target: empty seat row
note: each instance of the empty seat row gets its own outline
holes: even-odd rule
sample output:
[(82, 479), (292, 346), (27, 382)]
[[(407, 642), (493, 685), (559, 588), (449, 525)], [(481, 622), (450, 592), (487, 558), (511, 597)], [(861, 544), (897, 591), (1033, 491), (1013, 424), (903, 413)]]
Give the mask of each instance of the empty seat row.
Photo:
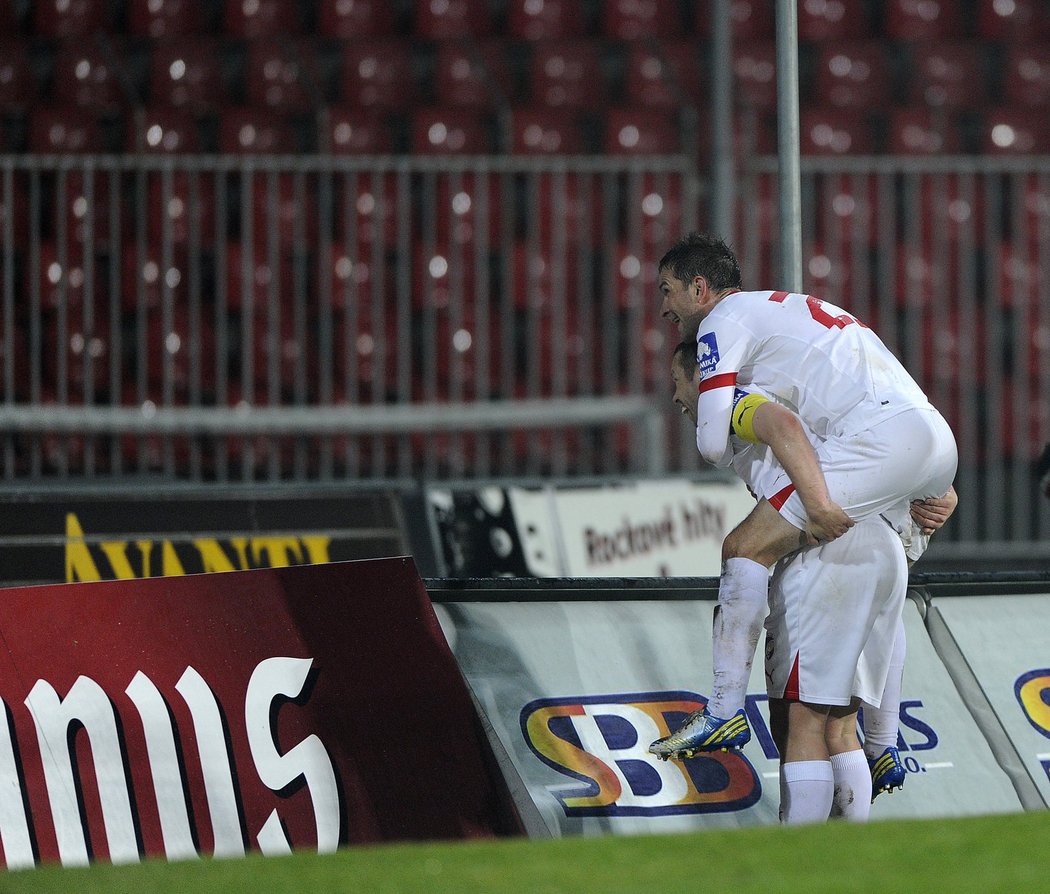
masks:
[[(243, 37), (305, 33), (337, 37), (379, 36), (405, 32), (433, 40), (469, 35), (477, 37), (500, 35), (529, 40), (600, 35), (620, 39), (710, 34), (712, 12), (710, 3), (684, 3), (674, 0), (428, 0), (412, 3), (389, 0), (316, 0), (312, 3), (293, 3), (283, 0), (134, 0), (37, 0), (27, 15), (19, 15), (13, 2), (0, 4), (0, 24), (7, 33), (19, 29), (43, 36), (84, 35), (99, 31), (120, 32), (153, 37), (216, 31)], [(803, 40), (829, 40), (882, 35), (903, 40), (964, 36), (999, 38), (1007, 35), (1048, 33), (1050, 16), (1043, 0), (976, 0), (975, 5), (962, 0), (888, 0), (883, 4), (866, 0), (798, 0), (798, 31)], [(775, 27), (774, 0), (731, 0), (732, 26), (738, 41), (772, 37)]]
[[(462, 107), (422, 106), (402, 115), (386, 115), (344, 106), (321, 109), (317, 114), (290, 116), (259, 108), (231, 107), (206, 120), (178, 108), (151, 107), (135, 110), (116, 130), (80, 108), (53, 106), (35, 108), (27, 117), (24, 140), (7, 144), (8, 150), (68, 154), (120, 152), (152, 154), (284, 154), (300, 152), (334, 154), (592, 154), (631, 155), (697, 153), (704, 159), (710, 150), (707, 139), (694, 146), (688, 141), (695, 135), (680, 117), (660, 109), (639, 105), (610, 107), (600, 115), (583, 115), (536, 105), (512, 108), (507, 116), (497, 118)], [(801, 147), (804, 154), (843, 155), (888, 154), (1040, 154), (1050, 152), (1050, 108), (1038, 110), (1016, 106), (990, 106), (972, 114), (921, 105), (883, 108), (876, 112), (806, 106), (800, 111)], [(737, 119), (735, 140), (739, 153), (774, 154), (776, 146), (776, 115), (766, 113)]]
[[(42, 102), (81, 106), (103, 116), (144, 105), (164, 105), (209, 115), (228, 105), (250, 105), (290, 113), (329, 104), (402, 112), (422, 104), (458, 105), (486, 110), (525, 104), (595, 111), (612, 104), (638, 104), (669, 110), (706, 105), (710, 87), (701, 52), (691, 40), (675, 39), (656, 44), (638, 41), (612, 46), (600, 40), (544, 41), (516, 55), (500, 40), (477, 43), (446, 41), (423, 48), (404, 38), (345, 42), (322, 49), (312, 40), (257, 38), (240, 47), (235, 65), (219, 38), (205, 36), (156, 41), (134, 59), (113, 42), (95, 39), (62, 41), (51, 50), (47, 75), (38, 74), (33, 52), (24, 41), (0, 38), (0, 113), (20, 114)], [(870, 40), (832, 43), (814, 52), (801, 83), (801, 102), (865, 110), (895, 103), (972, 110), (991, 104), (1050, 107), (1050, 41), (1024, 41), (992, 47), (973, 41), (939, 41), (905, 49)], [(741, 107), (771, 109), (776, 105), (776, 51), (774, 41), (753, 41), (734, 54), (735, 96)]]

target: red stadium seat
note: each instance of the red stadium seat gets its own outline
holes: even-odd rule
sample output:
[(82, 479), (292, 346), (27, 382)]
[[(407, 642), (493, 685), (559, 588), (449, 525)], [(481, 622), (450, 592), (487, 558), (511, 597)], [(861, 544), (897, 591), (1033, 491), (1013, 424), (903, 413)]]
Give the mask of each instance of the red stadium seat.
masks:
[(798, 4), (798, 37), (800, 41), (820, 42), (861, 39), (871, 37), (872, 33), (865, 4), (860, 0), (801, 0)]
[[(392, 300), (392, 286), (384, 280), (385, 272), (377, 267), (370, 259), (351, 258), (341, 251), (333, 255), (332, 291), (333, 319), (333, 404), (349, 399), (356, 393), (366, 400), (383, 399), (387, 390), (396, 384), (398, 353), (396, 346), (400, 344), (397, 316)], [(375, 279), (383, 279), (378, 316), (374, 305)]]
[[(734, 48), (742, 47), (751, 42), (772, 40), (775, 36), (773, 3), (768, 0), (731, 0), (730, 11)], [(695, 10), (695, 23), (697, 34), (707, 39), (711, 35), (713, 6), (709, 3), (697, 3), (692, 5)]]
[[(13, 231), (13, 244), (16, 249), (21, 250), (28, 244), (29, 223), (28, 204), (28, 176), (22, 172), (15, 172), (11, 178), (9, 187), (6, 177), (0, 177), (0, 234), (6, 234), (9, 220)], [(0, 235), (0, 245), (4, 237)]]
[(251, 105), (269, 108), (284, 113), (301, 113), (315, 106), (320, 98), (320, 82), (317, 55), (313, 43), (308, 39), (260, 38), (248, 41), (245, 81), (247, 102)]
[(170, 307), (185, 305), (188, 294), (188, 271), (184, 256), (173, 256), (166, 265), (161, 249), (155, 244), (147, 244), (144, 253), (140, 256), (137, 243), (124, 244), (122, 254), (121, 304), (124, 310), (133, 313), (140, 309), (153, 313), (166, 305)]
[(345, 104), (357, 107), (406, 111), (418, 103), (419, 93), (414, 68), (411, 42), (395, 39), (379, 39), (346, 44), (343, 51), (340, 94)]
[(193, 115), (183, 110), (164, 107), (152, 106), (136, 110), (134, 117), (134, 125), (126, 131), (126, 148), (128, 152), (153, 154), (182, 154), (199, 152), (200, 144), (197, 122)]
[(630, 104), (665, 109), (679, 109), (685, 104), (699, 106), (704, 100), (706, 86), (695, 43), (691, 40), (665, 40), (655, 44), (643, 41), (631, 42), (625, 62), (624, 85), (625, 100)]
[(77, 154), (99, 152), (103, 151), (104, 146), (98, 121), (93, 115), (82, 109), (73, 107), (37, 106), (32, 109), (29, 116), (28, 148), (32, 153)]
[(887, 35), (898, 40), (918, 40), (954, 38), (963, 36), (965, 32), (962, 21), (963, 11), (959, 0), (890, 0), (885, 5), (885, 24)]
[(1005, 47), (1006, 57), (1006, 67), (1004, 79), (1004, 94), (1006, 103), (1017, 106), (1050, 106), (1050, 45), (1044, 42), (1026, 42), (1022, 43), (1010, 43)]
[(911, 103), (915, 105), (923, 104), (957, 110), (969, 110), (981, 108), (987, 101), (988, 93), (983, 49), (980, 44), (970, 41), (927, 41), (913, 47), (912, 60), (908, 82)]
[(223, 25), (225, 33), (233, 37), (250, 39), (269, 36), (278, 37), (284, 35), (300, 33), (300, 22), (296, 12), (298, 5), (287, 0), (224, 0)]
[(1019, 310), (1028, 307), (1038, 307), (1044, 275), (1039, 262), (1037, 251), (1028, 251), (1023, 247), (1004, 243), (996, 247), (997, 260), (999, 301), (1002, 306)]
[(658, 110), (632, 107), (614, 107), (607, 111), (604, 119), (603, 140), (604, 151), (612, 155), (674, 154), (681, 151), (680, 135), (675, 121), (671, 116)]
[(169, 183), (162, 172), (148, 172), (146, 224), (148, 237), (156, 244), (161, 244), (161, 239), (170, 238), (177, 246), (196, 240), (199, 245), (209, 246), (214, 239), (215, 229), (215, 174), (208, 172), (173, 171)]
[[(481, 175), (469, 172), (461, 175), (450, 173), (437, 175), (435, 179), (424, 178), (423, 191), (419, 208), (420, 228), (424, 234), (432, 232), (438, 241), (454, 245), (479, 241), (484, 237), (490, 244), (499, 240), (501, 229), (501, 180), (498, 174)], [(431, 190), (433, 197), (432, 215), (430, 200)]]
[(739, 101), (744, 107), (765, 110), (775, 109), (777, 104), (776, 79), (776, 47), (774, 41), (754, 41), (734, 50), (733, 58), (734, 90)]
[(65, 388), (68, 401), (77, 404), (83, 403), (89, 389), (96, 394), (108, 388), (112, 349), (110, 331), (104, 322), (103, 309), (97, 306), (93, 313), (93, 325), (89, 328), (85, 327), (83, 313), (68, 315), (64, 332), (57, 326), (48, 326), (44, 334), (43, 390), (45, 394), (52, 393), (60, 383)]
[(904, 219), (916, 222), (924, 244), (930, 244), (938, 237), (954, 241), (961, 240), (979, 242), (983, 237), (985, 217), (985, 193), (986, 183), (969, 175), (947, 174), (939, 177), (923, 176), (918, 191), (905, 192)]
[(987, 108), (981, 117), (980, 126), (981, 150), (987, 154), (1002, 155), (1030, 155), (1050, 152), (1050, 114), (1045, 112), (1041, 114), (1030, 108), (1006, 107)]
[[(99, 281), (102, 271), (93, 256), (86, 256), (81, 246), (74, 243), (69, 244), (63, 257), (56, 242), (42, 241), (39, 248), (38, 267), (26, 269), (26, 295), (32, 294), (34, 280), (38, 283), (41, 307), (50, 313), (61, 307), (66, 309), (64, 331), (55, 323), (45, 328), (45, 386), (56, 383), (60, 360), (65, 362), (64, 384), (72, 391), (80, 392), (88, 381), (96, 391), (106, 387), (108, 378), (109, 341), (105, 299), (100, 296)], [(89, 294), (93, 298), (88, 308)]]
[(656, 267), (657, 257), (650, 257), (643, 252), (639, 252), (635, 247), (620, 242), (615, 247), (614, 261), (616, 273), (616, 293), (618, 306), (622, 308), (637, 307), (644, 307), (653, 293), (657, 290), (657, 272)]
[(481, 37), (491, 36), (495, 33), (493, 17), (487, 0), (420, 0), (413, 4), (413, 23), (414, 33), (419, 37), (430, 40), (445, 40), (459, 38), (464, 36)]
[(35, 34), (42, 37), (51, 38), (76, 37), (109, 30), (111, 24), (109, 14), (110, 4), (105, 0), (38, 0), (32, 4), (33, 28)]
[(628, 40), (677, 37), (684, 31), (679, 12), (679, 5), (673, 0), (647, 0), (643, 3), (636, 0), (606, 0), (602, 5), (602, 16), (601, 29), (605, 37), (615, 40)]
[(895, 107), (890, 110), (888, 120), (888, 151), (893, 154), (916, 155), (945, 155), (960, 154), (963, 149), (962, 135), (958, 117), (948, 108), (930, 108), (926, 106), (916, 107)]
[(890, 72), (884, 42), (874, 40), (836, 43), (821, 47), (818, 54), (816, 80), (817, 100), (841, 108), (852, 108), (865, 111), (890, 105), (892, 97)]
[[(25, 401), (29, 396), (30, 373), (29, 368), (29, 353), (25, 338), (25, 328), (16, 324), (9, 333), (5, 328), (6, 324), (0, 317), (0, 394), (7, 398), (9, 394), (19, 401)], [(12, 372), (8, 378), (8, 369)]]
[(863, 244), (876, 244), (880, 235), (878, 228), (879, 217), (878, 212), (879, 202), (878, 181), (874, 175), (861, 175), (826, 173), (816, 183), (817, 232), (829, 250), (839, 241), (850, 241)]
[(416, 245), (413, 256), (413, 280), (412, 299), (414, 308), (418, 311), (425, 309), (448, 310), (451, 306), (468, 311), (474, 307), (478, 282), (475, 273), (475, 258), (476, 246), (469, 243), (451, 244), (440, 241), (430, 246)]
[(112, 44), (108, 48), (95, 40), (71, 39), (62, 42), (56, 51), (53, 68), (52, 96), (56, 104), (80, 106), (99, 114), (112, 114), (129, 103), (124, 88), (128, 76), (119, 70), (119, 60)]
[[(113, 208), (111, 189), (112, 178), (107, 171), (85, 170), (60, 171), (46, 187), (47, 193), (43, 196), (44, 204), (50, 210), (44, 214), (44, 226), (58, 238), (64, 237), (74, 242), (90, 243), (96, 248), (106, 248), (111, 238), (111, 215)], [(56, 149), (54, 145), (32, 151), (79, 153), (96, 151), (83, 148), (79, 134), (59, 144), (76, 148)], [(33, 125), (39, 125), (39, 118), (34, 114)], [(60, 130), (57, 124), (53, 129)]]
[(534, 309), (549, 312), (556, 302), (567, 307), (569, 296), (574, 293), (574, 279), (577, 262), (576, 253), (571, 246), (563, 253), (554, 253), (548, 246), (538, 246), (519, 240), (513, 244), (511, 262), (511, 296), (514, 307), (521, 309)]
[(536, 41), (541, 40), (554, 40), (579, 38), (587, 35), (587, 25), (579, 0), (509, 0), (506, 33), (512, 39)]
[(1045, 174), (1032, 173), (1025, 176), (1021, 185), (1019, 199), (1024, 213), (1020, 223), (1027, 231), (1030, 245), (1038, 245), (1044, 232), (1050, 232), (1050, 181)]
[(184, 108), (199, 114), (213, 113), (227, 101), (220, 60), (220, 46), (215, 38), (208, 36), (182, 37), (155, 41), (152, 46), (149, 68), (150, 98), (154, 104)]
[(867, 117), (856, 113), (839, 109), (817, 108), (806, 108), (800, 114), (800, 149), (803, 154), (818, 155), (847, 155), (870, 154), (874, 151), (874, 135), (871, 123)]
[[(817, 242), (803, 247), (803, 288), (808, 294), (828, 300), (847, 309), (871, 307), (870, 297), (858, 291), (859, 285), (854, 280), (852, 266), (850, 262), (852, 250), (848, 242), (840, 243), (836, 253), (831, 246)], [(877, 325), (870, 317), (861, 319), (866, 325)]]
[(411, 152), (418, 154), (480, 154), (492, 151), (492, 141), (482, 115), (469, 109), (454, 107), (421, 107), (413, 110), (411, 124)]
[(324, 110), (319, 116), (319, 145), (322, 151), (337, 154), (387, 154), (393, 151), (393, 141), (390, 128), (383, 119), (364, 110), (341, 106)]
[(397, 17), (394, 5), (387, 0), (321, 0), (318, 12), (318, 33), (324, 37), (343, 39), (350, 39), (391, 36), (397, 32)]
[(0, 40), (0, 113), (20, 113), (32, 106), (39, 96), (39, 87), (32, 70), (26, 39), (6, 37)]
[(271, 174), (257, 173), (252, 181), (252, 238), (260, 249), (266, 248), (274, 237), (283, 249), (293, 246), (316, 246), (318, 233), (318, 209), (315, 180), (310, 177), (281, 172)]
[(499, 40), (490, 40), (479, 45), (460, 41), (442, 41), (437, 45), (435, 54), (434, 95), (437, 102), (443, 105), (466, 106), (481, 109), (492, 109), (505, 103), (514, 90), (505, 60), (506, 44)]
[(672, 243), (685, 233), (683, 210), (683, 184), (680, 176), (676, 174), (657, 174), (647, 173), (642, 175), (636, 188), (633, 178), (628, 181), (625, 208), (628, 221), (639, 221), (643, 245), (655, 250)]
[[(213, 324), (209, 314), (201, 313), (195, 317), (185, 303), (176, 303), (164, 312), (160, 308), (149, 310), (146, 320), (146, 339), (144, 356), (148, 383), (154, 386), (168, 385), (174, 391), (175, 403), (183, 403), (189, 390), (194, 384), (209, 390), (214, 387), (214, 359), (217, 355)], [(153, 389), (159, 398), (163, 391)]]
[[(40, 242), (38, 267), (34, 270), (27, 268), (25, 289), (27, 296), (33, 293), (33, 280), (37, 280), (41, 307), (49, 312), (64, 306), (72, 314), (80, 315), (84, 303), (88, 277), (83, 246), (75, 242), (67, 244), (64, 257), (60, 257), (59, 245), (51, 240)], [(97, 277), (100, 271), (96, 269), (91, 272)]]
[(1044, 38), (1050, 35), (1050, 12), (1044, 0), (1010, 0), (1006, 3), (1001, 0), (976, 0), (977, 12), (977, 33), (979, 38), (991, 40), (1028, 40)]
[(896, 269), (896, 303), (899, 308), (917, 308), (930, 307), (941, 301), (951, 293), (953, 283), (957, 282), (959, 274), (958, 251), (951, 250), (935, 258), (931, 249), (932, 241), (925, 233), (920, 243), (899, 243), (895, 249)]
[[(1033, 468), (1040, 458), (1041, 452), (1050, 440), (1050, 406), (1043, 398), (1042, 384), (1037, 374), (1026, 375), (1019, 371), (1003, 383), (1003, 399), (1000, 404), (999, 410), (1003, 452), (1006, 457)], [(1029, 346), (1030, 356), (1037, 356), (1046, 351), (1046, 342), (1050, 337), (1050, 329), (1044, 319), (1041, 324), (1032, 323), (1028, 331), (1035, 334), (1036, 343)], [(1023, 408), (1021, 417), (1017, 416), (1016, 405)]]
[[(222, 277), (225, 287), (226, 306), (232, 310), (240, 310), (250, 302), (253, 307), (266, 307), (273, 289), (279, 299), (292, 293), (292, 264), (282, 256), (277, 257), (276, 264), (271, 263), (268, 253), (253, 245), (248, 250), (240, 242), (230, 241), (225, 244), (225, 270), (217, 271), (217, 276)], [(227, 336), (236, 344), (240, 339), (240, 331), (236, 331)]]
[(608, 91), (603, 74), (599, 44), (589, 40), (540, 42), (532, 46), (527, 78), (531, 102), (535, 104), (585, 110), (598, 110), (608, 102)]
[(155, 39), (177, 36), (203, 33), (207, 25), (205, 5), (196, 0), (127, 0), (128, 31), (133, 35)]
[(515, 108), (512, 115), (512, 130), (510, 151), (515, 154), (541, 155), (578, 154), (585, 152), (584, 135), (578, 119), (572, 112), (540, 106), (530, 106)]
[[(566, 174), (562, 176), (545, 172), (536, 175), (529, 187), (528, 201), (535, 201), (538, 213), (536, 238), (541, 246), (554, 248), (562, 239), (568, 245), (599, 246), (608, 236), (604, 227), (602, 182), (599, 176), (588, 174)], [(612, 221), (612, 232), (616, 233), (616, 221)]]
[[(354, 172), (340, 175), (336, 183), (337, 205), (334, 217), (336, 240), (341, 247), (346, 242), (359, 246), (375, 242), (391, 247), (395, 246), (398, 232), (399, 199), (404, 205), (410, 202), (407, 180), (401, 181), (395, 173), (362, 173)], [(399, 194), (399, 183), (403, 184), (406, 193)]]
[(293, 151), (295, 146), (293, 130), (286, 118), (268, 110), (257, 108), (230, 107), (222, 110), (219, 121), (219, 149), (222, 154), (279, 154)]

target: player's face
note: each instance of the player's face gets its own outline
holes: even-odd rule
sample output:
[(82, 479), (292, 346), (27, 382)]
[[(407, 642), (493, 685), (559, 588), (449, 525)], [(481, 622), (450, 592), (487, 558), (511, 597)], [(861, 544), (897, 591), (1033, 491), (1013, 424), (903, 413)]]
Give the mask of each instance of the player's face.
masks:
[(674, 388), (673, 398), (675, 405), (679, 407), (680, 411), (690, 419), (694, 426), (697, 424), (697, 413), (698, 395), (697, 384), (694, 379), (686, 375), (677, 359), (672, 359), (671, 368), (671, 375)]
[(661, 316), (676, 325), (682, 338), (695, 338), (702, 318), (698, 304), (698, 288), (692, 283), (684, 283), (673, 275), (670, 269), (665, 268), (660, 271), (658, 286), (662, 295)]

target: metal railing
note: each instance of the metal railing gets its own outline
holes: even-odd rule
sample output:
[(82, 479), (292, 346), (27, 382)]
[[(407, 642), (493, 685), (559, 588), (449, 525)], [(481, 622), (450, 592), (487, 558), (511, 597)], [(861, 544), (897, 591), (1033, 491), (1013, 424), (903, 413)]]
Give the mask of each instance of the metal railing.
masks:
[[(0, 474), (6, 482), (151, 474), (188, 481), (307, 480), (629, 474), (700, 469), (691, 435), (670, 410), (667, 363), (674, 335), (658, 317), (654, 264), (677, 235), (701, 224), (702, 181), (689, 158), (535, 157), (6, 157), (0, 159)], [(1041, 274), (1050, 259), (1050, 160), (1038, 158), (805, 158), (801, 169), (805, 289), (846, 306), (877, 329), (952, 422), (961, 447), (957, 540), (1034, 543), (1050, 535), (1050, 507), (1035, 491), (1031, 466), (1050, 434), (1050, 285)], [(750, 158), (738, 179), (735, 244), (749, 287), (774, 287), (778, 264), (776, 159)]]

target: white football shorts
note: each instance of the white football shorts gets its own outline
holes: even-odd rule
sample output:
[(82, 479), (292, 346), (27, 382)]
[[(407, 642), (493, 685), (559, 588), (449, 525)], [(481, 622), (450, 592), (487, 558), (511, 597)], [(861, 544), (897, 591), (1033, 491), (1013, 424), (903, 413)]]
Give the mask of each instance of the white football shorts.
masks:
[(907, 589), (908, 571), (902, 543), (896, 531), (880, 516), (865, 518), (835, 541), (796, 552), (777, 563), (770, 584), (770, 610), (766, 620), (765, 665), (768, 696), (823, 705), (848, 705), (854, 696), (876, 707), (880, 705)]
[[(927, 407), (907, 410), (857, 434), (833, 436), (815, 448), (832, 500), (856, 521), (883, 513), (900, 513), (912, 500), (943, 496), (953, 482), (958, 467), (958, 454), (955, 440), (950, 428), (940, 413)], [(807, 517), (801, 501), (784, 472), (764, 495), (783, 517), (801, 530), (805, 529)]]

